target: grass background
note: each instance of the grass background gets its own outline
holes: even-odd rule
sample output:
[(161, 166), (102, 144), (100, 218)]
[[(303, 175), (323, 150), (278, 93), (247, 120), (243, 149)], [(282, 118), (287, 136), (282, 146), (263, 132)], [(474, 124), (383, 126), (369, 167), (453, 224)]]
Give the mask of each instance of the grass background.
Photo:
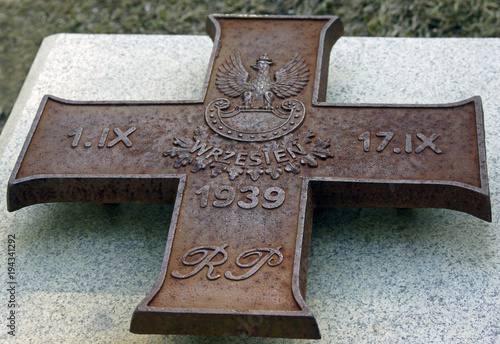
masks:
[(228, 0), (209, 3), (205, 0), (200, 1), (174, 0), (159, 1), (135, 0), (0, 0), (0, 132), (13, 105), (42, 39), (46, 36), (59, 32), (80, 33), (204, 34), (205, 17), (212, 13), (336, 15), (344, 22), (346, 36), (409, 37), (500, 37), (500, 5), (498, 0), (472, 0), (468, 1), (452, 0), (400, 0), (378, 1), (356, 0), (337, 1), (333, 0)]

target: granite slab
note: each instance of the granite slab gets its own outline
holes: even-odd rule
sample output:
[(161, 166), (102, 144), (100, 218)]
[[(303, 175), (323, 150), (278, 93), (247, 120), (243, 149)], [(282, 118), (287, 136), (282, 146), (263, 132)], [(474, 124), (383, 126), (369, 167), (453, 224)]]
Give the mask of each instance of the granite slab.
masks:
[[(449, 103), (480, 94), (483, 101), (493, 222), (487, 223), (469, 215), (447, 210), (425, 209), (410, 210), (362, 208), (319, 209), (315, 211), (306, 301), (317, 319), (323, 338), (318, 341), (251, 338), (222, 338), (186, 336), (135, 335), (128, 331), (131, 314), (154, 284), (160, 269), (173, 205), (39, 204), (8, 214), (5, 203), (7, 182), (43, 95), (48, 94), (72, 100), (175, 100), (199, 98), (212, 47), (211, 39), (204, 36), (107, 35), (59, 34), (45, 38), (0, 139), (0, 250), (1, 270), (0, 342), (19, 343), (241, 343), (500, 343), (500, 227), (497, 197), (499, 193), (500, 152), (500, 39), (444, 39), (343, 37), (334, 46), (331, 55), (327, 101), (343, 103)], [(16, 247), (15, 337), (8, 334), (8, 304), (7, 243), (9, 235), (15, 235)]]

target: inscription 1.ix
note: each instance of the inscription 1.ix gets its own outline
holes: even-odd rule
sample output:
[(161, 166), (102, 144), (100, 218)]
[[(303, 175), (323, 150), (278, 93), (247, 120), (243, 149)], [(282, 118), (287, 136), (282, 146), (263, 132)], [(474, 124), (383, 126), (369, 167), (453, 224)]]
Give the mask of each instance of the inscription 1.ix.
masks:
[[(108, 136), (110, 129), (106, 128), (103, 129), (98, 142), (97, 147), (102, 148), (106, 147), (109, 148), (113, 147), (121, 142), (128, 148), (132, 147), (132, 142), (129, 136), (136, 131), (136, 127), (131, 127), (124, 132), (119, 128), (114, 128), (113, 131), (116, 135), (116, 137), (108, 141)], [(73, 137), (71, 144), (71, 148), (77, 148), (81, 140), (84, 129), (81, 127), (79, 127), (69, 133), (67, 137)], [(84, 148), (92, 148), (92, 141), (86, 141), (83, 145)]]

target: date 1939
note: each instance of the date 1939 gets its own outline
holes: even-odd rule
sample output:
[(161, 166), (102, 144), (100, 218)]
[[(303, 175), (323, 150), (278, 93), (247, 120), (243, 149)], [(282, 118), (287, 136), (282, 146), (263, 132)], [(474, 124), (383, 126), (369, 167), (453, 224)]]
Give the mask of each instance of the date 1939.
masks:
[[(214, 195), (215, 199), (212, 203), (213, 207), (218, 208), (222, 208), (230, 206), (234, 201), (236, 197), (236, 190), (233, 186), (226, 185), (215, 187)], [(278, 187), (269, 187), (264, 192), (263, 197), (266, 201), (261, 204), (262, 208), (267, 209), (274, 209), (280, 207), (285, 201), (285, 191)], [(238, 207), (248, 210), (257, 207), (259, 204), (260, 189), (254, 186), (244, 186), (239, 189), (240, 193), (246, 194), (246, 200), (241, 200), (237, 202)], [(196, 195), (201, 196), (200, 203), (200, 208), (206, 208), (208, 204), (210, 191), (211, 189), (209, 185), (205, 185), (196, 191)]]

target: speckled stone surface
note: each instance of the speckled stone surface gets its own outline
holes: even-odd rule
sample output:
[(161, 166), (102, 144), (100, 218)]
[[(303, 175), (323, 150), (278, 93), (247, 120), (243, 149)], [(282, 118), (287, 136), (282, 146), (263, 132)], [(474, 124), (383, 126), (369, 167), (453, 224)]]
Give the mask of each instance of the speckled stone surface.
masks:
[[(348, 209), (319, 209), (315, 212), (308, 285), (307, 302), (318, 321), (323, 339), (314, 343), (500, 343), (500, 228), (498, 207), (500, 160), (500, 39), (402, 39), (345, 37), (340, 39), (332, 50), (327, 101), (331, 102), (396, 103), (447, 103), (480, 94), (484, 107), (489, 175), (494, 223), (487, 223), (465, 214), (446, 210)], [(41, 204), (7, 214), (5, 202), (7, 181), (43, 95), (48, 94), (75, 100), (149, 100), (198, 99), (212, 47), (209, 37), (194, 36), (75, 35), (62, 34), (47, 38), (41, 48), (0, 140), (0, 284), (0, 342), (43, 343), (305, 343), (310, 341), (277, 339), (142, 335), (131, 334), (128, 329), (133, 310), (153, 286), (160, 268), (172, 209), (172, 205)], [(10, 233), (16, 235), (16, 337), (7, 336), (7, 237)]]

